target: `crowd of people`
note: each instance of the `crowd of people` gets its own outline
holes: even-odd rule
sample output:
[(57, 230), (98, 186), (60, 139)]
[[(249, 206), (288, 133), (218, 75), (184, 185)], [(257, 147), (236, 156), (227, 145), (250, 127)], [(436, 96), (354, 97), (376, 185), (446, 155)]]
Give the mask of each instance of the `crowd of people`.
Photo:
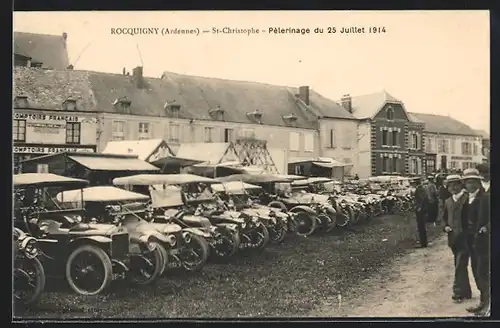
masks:
[(440, 174), (422, 179), (417, 179), (417, 186), (415, 190), (415, 204), (419, 242), (418, 247), (426, 248), (430, 245), (427, 238), (426, 225), (430, 223), (434, 225), (441, 224), (448, 237), (448, 243), (454, 258), (454, 276), (452, 300), (458, 304), (473, 297), (469, 280), (468, 267), (471, 266), (475, 282), (480, 292), (480, 301), (478, 305), (466, 309), (471, 313), (480, 316), (489, 316), (491, 310), (490, 287), (490, 180), (489, 165), (481, 164), (476, 168), (472, 168), (450, 175)]

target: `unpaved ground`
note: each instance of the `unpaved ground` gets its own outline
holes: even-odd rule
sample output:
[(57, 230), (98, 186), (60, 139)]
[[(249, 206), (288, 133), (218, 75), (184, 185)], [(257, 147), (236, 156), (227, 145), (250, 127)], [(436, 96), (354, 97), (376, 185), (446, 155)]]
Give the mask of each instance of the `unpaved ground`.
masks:
[[(240, 254), (227, 263), (209, 264), (201, 272), (193, 274), (179, 273), (169, 275), (160, 279), (152, 286), (135, 287), (125, 284), (115, 284), (108, 293), (92, 297), (79, 296), (64, 288), (66, 284), (62, 281), (49, 282), (38, 306), (26, 311), (16, 311), (16, 318), (34, 318), (156, 318), (217, 317), (262, 317), (305, 316), (331, 296), (340, 293), (347, 295), (361, 283), (392, 263), (393, 259), (411, 248), (415, 239), (416, 227), (414, 214), (405, 215), (388, 215), (375, 218), (349, 230), (339, 229), (326, 235), (316, 235), (308, 238), (289, 236), (283, 244), (270, 246), (265, 251)], [(440, 228), (429, 227), (429, 240), (441, 235)]]
[(469, 275), (473, 292), (473, 299), (460, 304), (452, 303), (453, 257), (447, 245), (445, 235), (433, 241), (431, 246), (426, 249), (416, 249), (395, 260), (393, 264), (378, 274), (361, 282), (359, 286), (354, 289), (347, 295), (342, 295), (340, 303), (338, 296), (326, 302), (311, 313), (310, 316), (343, 317), (463, 317), (469, 315), (465, 308), (477, 304), (479, 293), (473, 280), (472, 275), (469, 269)]

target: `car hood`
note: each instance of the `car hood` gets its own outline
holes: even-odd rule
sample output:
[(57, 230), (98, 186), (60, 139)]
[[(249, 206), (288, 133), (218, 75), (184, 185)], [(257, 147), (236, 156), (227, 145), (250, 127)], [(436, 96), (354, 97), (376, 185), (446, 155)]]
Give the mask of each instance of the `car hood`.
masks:
[(291, 202), (296, 202), (300, 204), (305, 204), (316, 203), (314, 204), (323, 203), (328, 203), (329, 196), (327, 195), (308, 193), (295, 193), (290, 196), (288, 200)]
[(162, 233), (176, 233), (182, 230), (182, 228), (180, 225), (173, 223), (148, 223), (149, 227), (150, 227)]
[(89, 223), (78, 223), (70, 229), (70, 234), (87, 235), (93, 235), (110, 236), (115, 234), (120, 233), (126, 232), (124, 228), (120, 227), (113, 224)]

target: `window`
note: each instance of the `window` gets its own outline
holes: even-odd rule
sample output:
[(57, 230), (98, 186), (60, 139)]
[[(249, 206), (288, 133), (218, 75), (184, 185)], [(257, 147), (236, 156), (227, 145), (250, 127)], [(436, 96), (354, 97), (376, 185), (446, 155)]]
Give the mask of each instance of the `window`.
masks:
[(329, 147), (331, 148), (335, 148), (335, 131), (334, 129), (330, 129), (329, 140)]
[(168, 140), (172, 142), (179, 142), (180, 128), (179, 124), (171, 124), (170, 123), (169, 128)]
[(399, 144), (398, 135), (398, 131), (392, 131), (392, 145), (394, 146), (398, 146)]
[(416, 134), (412, 134), (412, 144), (411, 148), (416, 149), (420, 148), (418, 146), (418, 135)]
[(449, 151), (449, 147), (448, 140), (444, 139), (439, 139), (438, 142), (438, 152), (443, 153), (448, 153)]
[(451, 169), (455, 169), (459, 168), (458, 162), (456, 161), (451, 161), (450, 163), (450, 167)]
[(291, 151), (300, 151), (300, 133), (298, 132), (290, 132), (290, 137), (289, 135), (290, 143), (290, 147), (289, 147)]
[(471, 143), (467, 142), (462, 142), (462, 155), (472, 155), (472, 147)]
[(26, 139), (26, 120), (22, 120), (16, 119), (13, 122), (13, 140), (16, 141), (20, 141), (24, 142)]
[(224, 128), (224, 142), (232, 142), (233, 140), (233, 129), (226, 128), (225, 130)]
[(150, 139), (150, 123), (145, 123), (141, 122), (140, 124), (139, 122), (139, 139), (141, 140), (146, 139)]
[(477, 144), (473, 144), (473, 155), (477, 156), (479, 152), (479, 148)]
[(418, 165), (418, 160), (416, 158), (412, 158), (410, 162), (410, 173), (413, 174), (419, 174)]
[(456, 150), (455, 147), (456, 149), (455, 145), (456, 147), (456, 141), (452, 139), (451, 141), (450, 139), (450, 150), (451, 154), (455, 154)]
[(382, 133), (382, 145), (388, 145), (388, 132), (387, 130), (383, 130)]
[(245, 129), (241, 130), (241, 136), (244, 138), (254, 138), (255, 136), (255, 131), (252, 129)]
[(81, 128), (81, 124), (78, 122), (68, 122), (66, 125), (66, 143), (69, 144), (80, 144)]
[(388, 107), (390, 108), (387, 108), (386, 112), (386, 116), (388, 120), (393, 120), (394, 118), (394, 109), (393, 111), (392, 107)]
[(305, 133), (304, 136), (304, 151), (307, 152), (313, 152), (314, 150), (314, 134), (312, 133)]
[(465, 170), (469, 168), (474, 168), (475, 166), (473, 162), (462, 162), (462, 170)]
[(385, 172), (390, 172), (389, 162), (389, 158), (385, 157), (383, 157), (382, 160), (382, 171)]
[(390, 159), (392, 163), (392, 171), (390, 172), (398, 172), (399, 169), (398, 164), (398, 158), (394, 157), (391, 159)]
[(125, 138), (125, 132), (124, 134), (125, 126), (125, 122), (123, 121), (113, 121), (112, 124), (112, 140), (117, 141), (124, 140)]
[(426, 148), (428, 152), (434, 152), (435, 146), (434, 148), (435, 139), (431, 138), (427, 138), (426, 141)]
[(213, 142), (212, 136), (213, 128), (211, 127), (205, 127), (205, 142), (209, 142), (207, 143)]

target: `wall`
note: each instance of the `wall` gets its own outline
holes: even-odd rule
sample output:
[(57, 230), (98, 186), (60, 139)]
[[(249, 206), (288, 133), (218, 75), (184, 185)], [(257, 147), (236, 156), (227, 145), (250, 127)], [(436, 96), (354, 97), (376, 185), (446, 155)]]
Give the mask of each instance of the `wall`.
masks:
[[(424, 136), (426, 141), (426, 152), (436, 154), (436, 170), (444, 169), (442, 161), (442, 156), (446, 156), (446, 168), (451, 169), (456, 168), (463, 169), (478, 163), (482, 163), (482, 156), (481, 152), (482, 144), (482, 138), (479, 136), (472, 136), (456, 135), (440, 134), (425, 132)], [(462, 154), (462, 142), (468, 142), (472, 144), (472, 154)], [(441, 150), (438, 145), (438, 140), (447, 140), (448, 144), (448, 148), (446, 152)], [(476, 154), (474, 151), (474, 144), (475, 146)]]
[(372, 152), (371, 145), (371, 123), (368, 121), (363, 121), (358, 123), (358, 148), (359, 150), (357, 158), (357, 166), (353, 169), (354, 173), (358, 174), (360, 178), (370, 177), (372, 172), (372, 167), (371, 156)]
[[(195, 120), (192, 124), (189, 120), (116, 114), (107, 113), (103, 115), (101, 127), (102, 131), (98, 143), (98, 149), (103, 150), (107, 142), (113, 140), (113, 121), (120, 121), (124, 122), (125, 128), (123, 134), (123, 140), (136, 140), (142, 137), (151, 139), (156, 138), (162, 138), (175, 148), (175, 144), (193, 142), (206, 142), (206, 132), (205, 128), (211, 128), (211, 142), (227, 142), (235, 139), (240, 136), (242, 137), (251, 135), (258, 139), (268, 140), (267, 148), (273, 148), (288, 149), (288, 157), (315, 157), (319, 154), (317, 138), (317, 131), (313, 130), (285, 127), (254, 124), (243, 124), (228, 122)], [(298, 133), (298, 151), (290, 150), (290, 137), (293, 132)], [(150, 129), (148, 136), (139, 134), (139, 123), (149, 123)], [(172, 125), (179, 125), (179, 135), (178, 140), (172, 140), (170, 133)], [(312, 151), (306, 151), (306, 140), (305, 135), (310, 135), (312, 142)], [(225, 129), (232, 129), (232, 138), (225, 140)]]
[[(332, 158), (338, 161), (353, 164), (353, 168), (357, 166), (358, 162), (357, 156), (358, 152), (358, 145), (357, 126), (358, 122), (355, 120), (337, 119), (325, 118), (320, 120), (320, 132), (321, 152), (321, 156)], [(331, 138), (331, 131), (333, 131), (333, 138)]]

